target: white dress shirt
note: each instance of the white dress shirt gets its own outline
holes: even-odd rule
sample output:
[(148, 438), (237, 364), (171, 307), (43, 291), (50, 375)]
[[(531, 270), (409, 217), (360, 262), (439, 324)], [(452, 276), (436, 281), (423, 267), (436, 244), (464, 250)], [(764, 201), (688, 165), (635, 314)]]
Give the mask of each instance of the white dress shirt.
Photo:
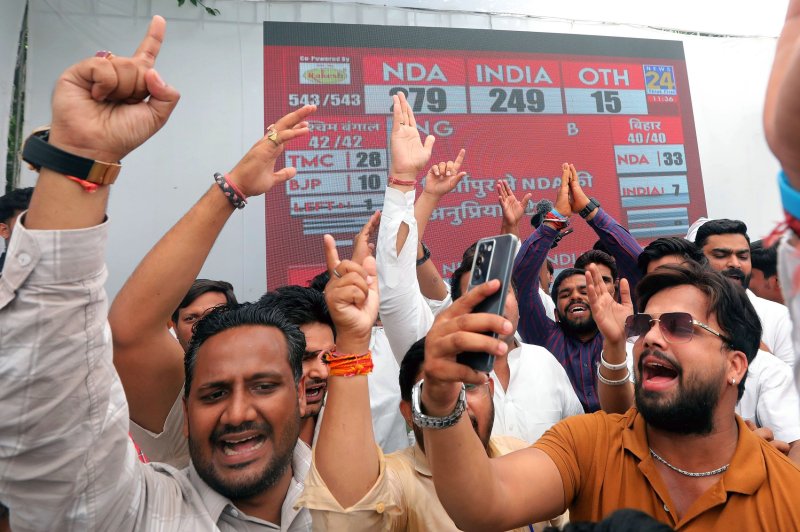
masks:
[(760, 350), (749, 366), (743, 395), (736, 407), (736, 411), (742, 418), (751, 420), (759, 427), (767, 427), (773, 431), (775, 439), (790, 443), (800, 439), (800, 398), (794, 384), (792, 370), (787, 364), (770, 353)]
[(769, 349), (771, 353), (794, 369), (795, 359), (792, 337), (793, 327), (787, 306), (756, 296), (749, 288), (746, 292), (760, 319), (762, 327), (762, 340)]
[(494, 422), (492, 436), (512, 436), (532, 444), (537, 441), (546, 430), (559, 421), (573, 415), (583, 414), (584, 410), (575, 393), (564, 368), (546, 348), (530, 344), (521, 343), (507, 354), (510, 374), (508, 387), (504, 390), (494, 371), (490, 375), (494, 383)]
[(111, 332), (106, 320), (108, 306), (104, 285), (107, 275), (104, 263), (107, 223), (88, 229), (58, 231), (26, 230), (22, 216), (15, 227), (0, 285), (0, 487), (0, 500), (10, 508), (11, 528), (16, 531), (65, 530), (161, 531), (184, 530), (241, 530), (304, 531), (312, 529), (309, 511), (293, 509), (310, 466), (311, 451), (300, 442), (294, 449), (291, 483), (283, 502), (280, 526), (246, 515), (204, 483), (191, 468), (180, 471), (165, 464), (142, 464), (128, 435), (128, 408), (121, 382), (113, 366)]

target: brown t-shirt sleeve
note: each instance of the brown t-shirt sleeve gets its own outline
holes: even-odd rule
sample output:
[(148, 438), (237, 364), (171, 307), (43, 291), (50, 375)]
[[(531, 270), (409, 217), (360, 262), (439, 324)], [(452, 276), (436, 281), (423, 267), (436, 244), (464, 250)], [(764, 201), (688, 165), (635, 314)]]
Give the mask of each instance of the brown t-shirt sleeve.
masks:
[(533, 446), (547, 454), (554, 462), (561, 474), (566, 507), (570, 506), (578, 495), (585, 481), (589, 463), (592, 459), (593, 451), (601, 423), (600, 417), (596, 414), (572, 416), (558, 423), (549, 429)]

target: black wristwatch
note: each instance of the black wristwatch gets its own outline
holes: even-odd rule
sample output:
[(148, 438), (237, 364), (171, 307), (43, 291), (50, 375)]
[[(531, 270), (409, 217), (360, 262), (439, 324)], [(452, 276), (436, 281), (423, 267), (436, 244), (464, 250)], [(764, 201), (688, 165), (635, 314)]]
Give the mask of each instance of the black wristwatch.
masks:
[(25, 142), (22, 154), (22, 159), (33, 166), (37, 171), (43, 167), (73, 177), (98, 185), (109, 185), (114, 183), (122, 166), (118, 163), (97, 161), (72, 154), (58, 148), (49, 143), (49, 127), (32, 133)]
[(600, 207), (600, 201), (593, 197), (589, 197), (590, 201), (579, 213), (580, 216), (585, 219), (594, 209)]
[(422, 265), (428, 260), (429, 260), (431, 255), (430, 251), (424, 243), (424, 242), (420, 241), (421, 246), (423, 251), (423, 256), (420, 258), (416, 260), (416, 266), (418, 267)]

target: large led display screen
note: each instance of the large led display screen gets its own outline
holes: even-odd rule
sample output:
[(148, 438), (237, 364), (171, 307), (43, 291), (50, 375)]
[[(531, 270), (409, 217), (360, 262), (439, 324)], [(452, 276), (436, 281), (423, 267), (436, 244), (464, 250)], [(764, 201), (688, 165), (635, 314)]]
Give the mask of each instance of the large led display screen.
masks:
[[(660, 236), (685, 236), (689, 223), (706, 212), (683, 46), (675, 41), (466, 29), (268, 22), (264, 24), (264, 128), (291, 110), (308, 103), (319, 106), (312, 118), (310, 136), (288, 143), (281, 163), (297, 167), (298, 176), (268, 196), (266, 204), (267, 277), (269, 289), (288, 283), (303, 284), (324, 269), (321, 234), (332, 233), (344, 258), (352, 252), (352, 239), (374, 210), (381, 209), (388, 178), (391, 95), (404, 91), (415, 113), (420, 134), (437, 137), (431, 163), (454, 158), (462, 146), (467, 151), (463, 169), (468, 172), (455, 191), (443, 197), (423, 237), (444, 277), (449, 277), (465, 248), (481, 237), (499, 233), (502, 217), (494, 183), (505, 178), (519, 198), (531, 191), (534, 200), (554, 198), (560, 182), (562, 161), (575, 163), (583, 189), (644, 244)], [(564, 238), (550, 254), (557, 269), (571, 266), (577, 256), (596, 241), (595, 233), (576, 215), (573, 219), (574, 233)], [(521, 238), (528, 236), (532, 230), (527, 218), (521, 223)]]

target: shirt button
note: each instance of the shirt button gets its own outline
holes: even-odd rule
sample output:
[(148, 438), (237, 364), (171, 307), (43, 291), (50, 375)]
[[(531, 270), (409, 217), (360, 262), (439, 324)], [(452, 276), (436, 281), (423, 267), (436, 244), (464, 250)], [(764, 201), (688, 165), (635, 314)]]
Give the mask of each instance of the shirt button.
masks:
[(382, 514), (385, 510), (385, 504), (381, 502), (380, 502), (376, 504), (376, 508), (375, 508), (377, 513)]
[(31, 263), (31, 258), (28, 254), (24, 253), (21, 253), (17, 258), (18, 261), (21, 266), (26, 266)]
[(238, 518), (239, 516), (239, 512), (234, 508), (229, 508), (229, 514), (233, 517)]
[(663, 507), (665, 511), (665, 512), (669, 513), (670, 511), (666, 504), (664, 504)]

